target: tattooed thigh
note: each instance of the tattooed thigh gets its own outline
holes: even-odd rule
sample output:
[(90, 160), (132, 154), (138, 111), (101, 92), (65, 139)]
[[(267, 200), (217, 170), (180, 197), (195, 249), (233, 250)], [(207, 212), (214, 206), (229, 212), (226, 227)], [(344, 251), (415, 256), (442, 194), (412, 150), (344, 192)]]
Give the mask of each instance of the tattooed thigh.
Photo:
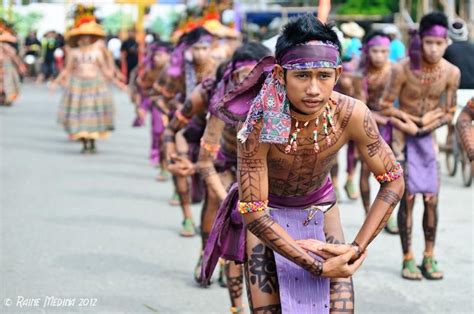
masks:
[(264, 245), (259, 239), (249, 232), (247, 233), (245, 273), (248, 297), (252, 313), (281, 313), (279, 294), (279, 289), (276, 266), (274, 255), (273, 251)]

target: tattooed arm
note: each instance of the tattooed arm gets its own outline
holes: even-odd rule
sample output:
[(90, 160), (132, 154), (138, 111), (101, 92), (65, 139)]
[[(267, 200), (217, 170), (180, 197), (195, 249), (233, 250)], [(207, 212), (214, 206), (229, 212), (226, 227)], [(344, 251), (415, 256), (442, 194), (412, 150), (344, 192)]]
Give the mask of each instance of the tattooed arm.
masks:
[[(378, 175), (386, 173), (394, 169), (396, 161), (392, 151), (385, 141), (380, 136), (377, 125), (369, 109), (361, 103), (358, 103), (348, 127), (350, 131), (350, 138), (355, 141), (358, 149), (369, 168), (374, 174)], [(391, 214), (404, 192), (404, 179), (401, 177), (396, 180), (389, 183), (382, 184), (375, 200), (371, 206), (366, 218), (354, 241), (363, 251), (384, 227)], [(363, 128), (364, 132), (359, 131)]]
[[(243, 220), (247, 229), (257, 237), (268, 247), (314, 275), (337, 278), (350, 276), (356, 270), (348, 266), (348, 262), (356, 253), (350, 248), (325, 261), (323, 265), (299, 246), (297, 242), (279, 225), (273, 220), (267, 211), (261, 211), (243, 214)], [(267, 200), (269, 192), (268, 187), (268, 179), (267, 156), (269, 151), (270, 145), (265, 143), (259, 143), (260, 125), (255, 125), (254, 130), (245, 143), (238, 143), (237, 150), (238, 163), (237, 170), (237, 178), (239, 186), (239, 199), (243, 202), (254, 202)]]
[(380, 107), (381, 109), (380, 114), (387, 116), (393, 116), (398, 117), (403, 114), (401, 111), (393, 106), (394, 101), (399, 97), (402, 88), (406, 81), (406, 75), (403, 68), (403, 64), (394, 64), (391, 69), (390, 81), (386, 86), (380, 102)]
[(217, 152), (213, 148), (218, 148), (220, 144), (222, 133), (226, 124), (215, 115), (211, 115), (207, 123), (203, 136), (201, 140), (202, 144), (200, 149), (198, 162), (197, 166), (201, 175), (209, 189), (213, 190), (218, 196), (220, 202), (225, 198), (227, 194), (226, 190), (217, 173), (214, 165), (214, 161)]
[(166, 128), (164, 133), (164, 137), (166, 156), (166, 158), (169, 162), (172, 158), (176, 151), (176, 146), (175, 139), (176, 133), (186, 126), (189, 120), (196, 114), (201, 113), (206, 109), (205, 104), (206, 99), (203, 99), (202, 87), (198, 84), (193, 90), (189, 96), (186, 99), (182, 108), (177, 110), (169, 123)]
[[(473, 133), (472, 118), (474, 114), (474, 108), (472, 109), (467, 105), (462, 111), (459, 116), (456, 124), (456, 128), (463, 147), (467, 154), (470, 161), (472, 162), (474, 159), (474, 142)], [(470, 100), (474, 103), (474, 98)]]

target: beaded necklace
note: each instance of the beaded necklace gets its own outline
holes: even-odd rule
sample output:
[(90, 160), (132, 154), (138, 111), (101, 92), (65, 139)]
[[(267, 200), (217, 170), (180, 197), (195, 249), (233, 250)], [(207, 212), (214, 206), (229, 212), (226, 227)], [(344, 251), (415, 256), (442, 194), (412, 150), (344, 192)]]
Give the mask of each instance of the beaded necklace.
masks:
[(437, 81), (441, 78), (443, 73), (442, 71), (442, 67), (440, 63), (433, 67), (422, 67), (420, 75), (420, 80), (422, 85), (428, 85), (433, 83)]
[(290, 136), (289, 144), (285, 148), (285, 153), (296, 152), (297, 150), (297, 139), (298, 133), (300, 133), (302, 128), (300, 127), (306, 128), (314, 118), (313, 140), (314, 144), (314, 149), (315, 153), (319, 153), (320, 149), (318, 142), (318, 139), (320, 122), (322, 122), (322, 130), (326, 138), (327, 143), (330, 144), (331, 140), (329, 136), (331, 128), (334, 133), (337, 129), (332, 116), (330, 103), (336, 107), (336, 103), (330, 98), (329, 101), (324, 107), (322, 111), (310, 116), (305, 116), (297, 114), (292, 112), (291, 116), (295, 121), (295, 128), (293, 132)]

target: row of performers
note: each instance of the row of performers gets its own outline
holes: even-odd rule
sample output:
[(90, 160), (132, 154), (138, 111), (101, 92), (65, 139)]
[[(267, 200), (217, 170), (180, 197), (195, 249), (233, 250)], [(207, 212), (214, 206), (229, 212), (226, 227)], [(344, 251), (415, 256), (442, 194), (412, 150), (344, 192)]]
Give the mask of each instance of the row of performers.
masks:
[[(402, 276), (407, 279), (441, 279), (443, 275), (434, 256), (438, 217), (439, 175), (434, 130), (452, 121), (460, 70), (442, 58), (447, 45), (447, 19), (442, 13), (431, 13), (421, 20), (417, 47), (412, 47), (410, 57), (395, 64), (388, 61), (389, 38), (381, 33), (370, 33), (364, 40), (363, 75), (358, 79), (352, 76), (353, 96), (334, 91), (338, 81), (345, 79), (341, 59), (341, 45), (334, 31), (310, 15), (303, 15), (285, 25), (273, 52), (258, 42), (241, 44), (234, 38), (218, 38), (206, 29), (199, 27), (184, 35), (173, 49), (168, 43), (158, 42), (149, 45), (143, 68), (131, 83), (137, 114), (134, 125), (144, 125), (147, 113), (151, 118), (151, 161), (160, 168), (159, 180), (166, 180), (168, 170), (172, 174), (177, 204), (182, 208), (183, 222), (180, 234), (186, 237), (194, 236), (197, 232), (190, 205), (204, 199), (200, 223), (201, 253), (195, 271), (196, 282), (207, 285), (218, 260), (222, 259), (219, 282), (229, 289), (232, 313), (243, 312), (242, 288), (245, 274), (251, 311), (257, 313), (322, 313), (353, 312), (354, 296), (351, 277), (367, 256), (366, 248), (384, 227), (399, 201), (398, 222), (403, 253)], [(83, 142), (83, 152), (95, 152), (95, 140), (106, 136), (113, 128), (113, 104), (107, 80), (124, 89), (118, 73), (101, 40), (102, 34), (97, 24), (89, 23), (69, 35), (74, 47), (68, 50), (65, 69), (55, 81), (66, 86), (59, 118), (71, 138)], [(336, 196), (330, 173), (337, 160), (337, 152), (348, 143), (356, 148), (362, 162), (361, 188), (366, 219), (354, 240), (347, 244), (344, 238)], [(422, 194), (424, 205), (423, 224), (425, 247), (421, 264), (417, 265), (411, 246), (412, 213), (415, 196)], [(472, 161), (472, 100), (460, 115), (458, 130)], [(372, 171), (381, 186), (374, 201), (370, 200), (369, 175)], [(398, 98), (399, 108), (392, 106)]]

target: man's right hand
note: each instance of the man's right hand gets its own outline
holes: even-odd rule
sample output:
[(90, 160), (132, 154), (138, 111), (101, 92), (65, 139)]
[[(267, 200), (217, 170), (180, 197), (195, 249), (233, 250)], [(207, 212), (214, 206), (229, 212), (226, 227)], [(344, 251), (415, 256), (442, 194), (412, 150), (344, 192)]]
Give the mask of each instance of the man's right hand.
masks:
[[(362, 253), (358, 259), (351, 264), (348, 263), (355, 257), (356, 251), (350, 246), (341, 246), (339, 247), (347, 251), (341, 255), (330, 258), (326, 260), (323, 264), (323, 269), (322, 276), (329, 278), (348, 278), (352, 276), (360, 267), (365, 259), (367, 255), (367, 250)], [(334, 251), (333, 254), (339, 253), (338, 251)]]
[(344, 278), (352, 276), (361, 265), (365, 258), (367, 253), (365, 252), (357, 259), (355, 260), (357, 251), (352, 245), (346, 244), (331, 244), (312, 239), (307, 239), (305, 240), (298, 240), (296, 241), (302, 248), (315, 254), (325, 259), (323, 266), (323, 271), (322, 276), (330, 278)]

